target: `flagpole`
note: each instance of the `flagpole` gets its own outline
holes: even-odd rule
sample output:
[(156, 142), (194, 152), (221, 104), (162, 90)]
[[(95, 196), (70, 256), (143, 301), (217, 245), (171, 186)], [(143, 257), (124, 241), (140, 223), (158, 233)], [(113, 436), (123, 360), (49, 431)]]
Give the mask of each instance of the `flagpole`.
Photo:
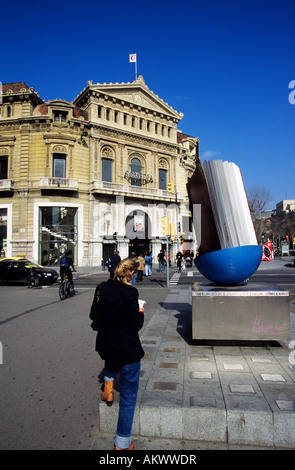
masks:
[(135, 64), (135, 80), (137, 80), (137, 55), (135, 52), (134, 54), (130, 54), (129, 57), (129, 62), (134, 62)]

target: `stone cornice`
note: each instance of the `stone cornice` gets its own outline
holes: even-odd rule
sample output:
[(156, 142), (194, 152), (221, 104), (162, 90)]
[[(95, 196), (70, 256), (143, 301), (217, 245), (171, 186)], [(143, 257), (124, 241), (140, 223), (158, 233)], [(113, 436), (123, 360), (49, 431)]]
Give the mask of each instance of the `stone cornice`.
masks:
[(65, 134), (44, 134), (43, 136), (44, 140), (60, 140), (65, 141), (63, 140), (74, 142), (77, 140), (76, 137), (67, 135)]
[[(146, 145), (149, 147), (156, 148), (164, 150), (171, 152), (176, 152), (179, 146), (178, 144), (166, 143), (162, 141), (143, 136), (144, 135), (133, 134), (132, 132), (124, 131), (120, 129), (108, 128), (92, 123), (91, 128), (98, 131), (97, 138), (106, 137), (112, 137), (117, 140), (121, 140), (123, 139), (126, 141), (125, 144), (130, 144), (135, 143), (138, 145)], [(96, 135), (92, 133), (91, 137), (95, 139)]]

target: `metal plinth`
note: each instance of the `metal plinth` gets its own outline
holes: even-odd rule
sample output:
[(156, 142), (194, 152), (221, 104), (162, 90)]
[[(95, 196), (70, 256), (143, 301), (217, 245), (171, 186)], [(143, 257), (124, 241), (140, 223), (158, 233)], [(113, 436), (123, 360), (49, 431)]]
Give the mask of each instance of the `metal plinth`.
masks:
[(212, 283), (204, 284), (195, 283), (192, 290), (192, 338), (202, 340), (224, 340), (277, 341), (290, 339), (290, 317), (289, 292), (281, 289), (277, 286), (266, 283), (252, 283), (235, 286), (218, 286)]

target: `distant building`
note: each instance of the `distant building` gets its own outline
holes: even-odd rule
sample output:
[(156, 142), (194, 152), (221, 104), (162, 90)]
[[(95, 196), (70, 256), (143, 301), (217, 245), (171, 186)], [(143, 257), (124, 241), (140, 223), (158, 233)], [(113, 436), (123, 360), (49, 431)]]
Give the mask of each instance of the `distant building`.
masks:
[(295, 200), (283, 200), (276, 204), (276, 208), (271, 218), (271, 222), (274, 244), (275, 242), (279, 247), (283, 241), (288, 241), (290, 248), (295, 248)]
[[(151, 91), (141, 76), (132, 83), (94, 84), (90, 80), (73, 102), (57, 99), (44, 102), (34, 89), (23, 82), (4, 84), (0, 116), (0, 247), (6, 256), (24, 254), (29, 258), (44, 265), (57, 265), (62, 254), (68, 249), (72, 250), (77, 265), (100, 266), (116, 248), (122, 257), (129, 255), (130, 251), (142, 252), (152, 250), (155, 257), (162, 247), (161, 218), (166, 215), (173, 225), (178, 220), (186, 242), (182, 248), (194, 249), (194, 235), (190, 230), (188, 201), (186, 185), (195, 168), (195, 161), (198, 150), (198, 139), (182, 133), (176, 128), (184, 115), (176, 111)], [(173, 182), (177, 190), (177, 205), (175, 195), (168, 191), (168, 182)], [(177, 250), (176, 239), (172, 245), (172, 255)]]

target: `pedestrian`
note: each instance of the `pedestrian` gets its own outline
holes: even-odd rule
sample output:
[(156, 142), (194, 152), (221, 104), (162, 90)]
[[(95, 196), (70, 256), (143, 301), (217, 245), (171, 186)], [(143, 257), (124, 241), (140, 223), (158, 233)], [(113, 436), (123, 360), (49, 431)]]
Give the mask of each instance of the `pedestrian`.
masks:
[(165, 270), (165, 256), (162, 250), (161, 249), (157, 257), (159, 264), (159, 272), (164, 272)]
[(143, 279), (143, 272), (145, 268), (145, 260), (142, 253), (140, 253), (140, 254), (137, 259), (137, 260), (139, 263), (139, 265), (137, 271), (137, 281), (142, 281)]
[(179, 273), (180, 272), (181, 274), (182, 260), (182, 253), (180, 252), (178, 252), (176, 256), (177, 269)]
[(114, 272), (117, 266), (121, 260), (121, 257), (119, 256), (119, 252), (117, 249), (111, 257), (110, 257), (109, 261), (109, 265), (110, 279), (113, 279), (114, 277)]
[(145, 258), (145, 276), (151, 276), (152, 274), (152, 262), (153, 260), (152, 253), (151, 251), (148, 253), (146, 253)]
[[(137, 272), (135, 271), (133, 275), (133, 277), (131, 283), (134, 288), (136, 283)], [(133, 259), (137, 259), (136, 253), (135, 252), (131, 252), (130, 258)]]
[(92, 328), (97, 331), (96, 350), (105, 363), (104, 378), (104, 389), (100, 398), (109, 406), (113, 403), (114, 381), (120, 371), (120, 400), (116, 434), (114, 440), (114, 450), (133, 450), (134, 446), (131, 440), (131, 434), (139, 384), (140, 366), (140, 361), (145, 354), (139, 338), (138, 331), (142, 328), (144, 320), (144, 309), (139, 307), (138, 290), (131, 285), (131, 281), (139, 263), (133, 258), (127, 258), (120, 262), (116, 269), (114, 278), (97, 286), (90, 313), (90, 317), (92, 321)]

